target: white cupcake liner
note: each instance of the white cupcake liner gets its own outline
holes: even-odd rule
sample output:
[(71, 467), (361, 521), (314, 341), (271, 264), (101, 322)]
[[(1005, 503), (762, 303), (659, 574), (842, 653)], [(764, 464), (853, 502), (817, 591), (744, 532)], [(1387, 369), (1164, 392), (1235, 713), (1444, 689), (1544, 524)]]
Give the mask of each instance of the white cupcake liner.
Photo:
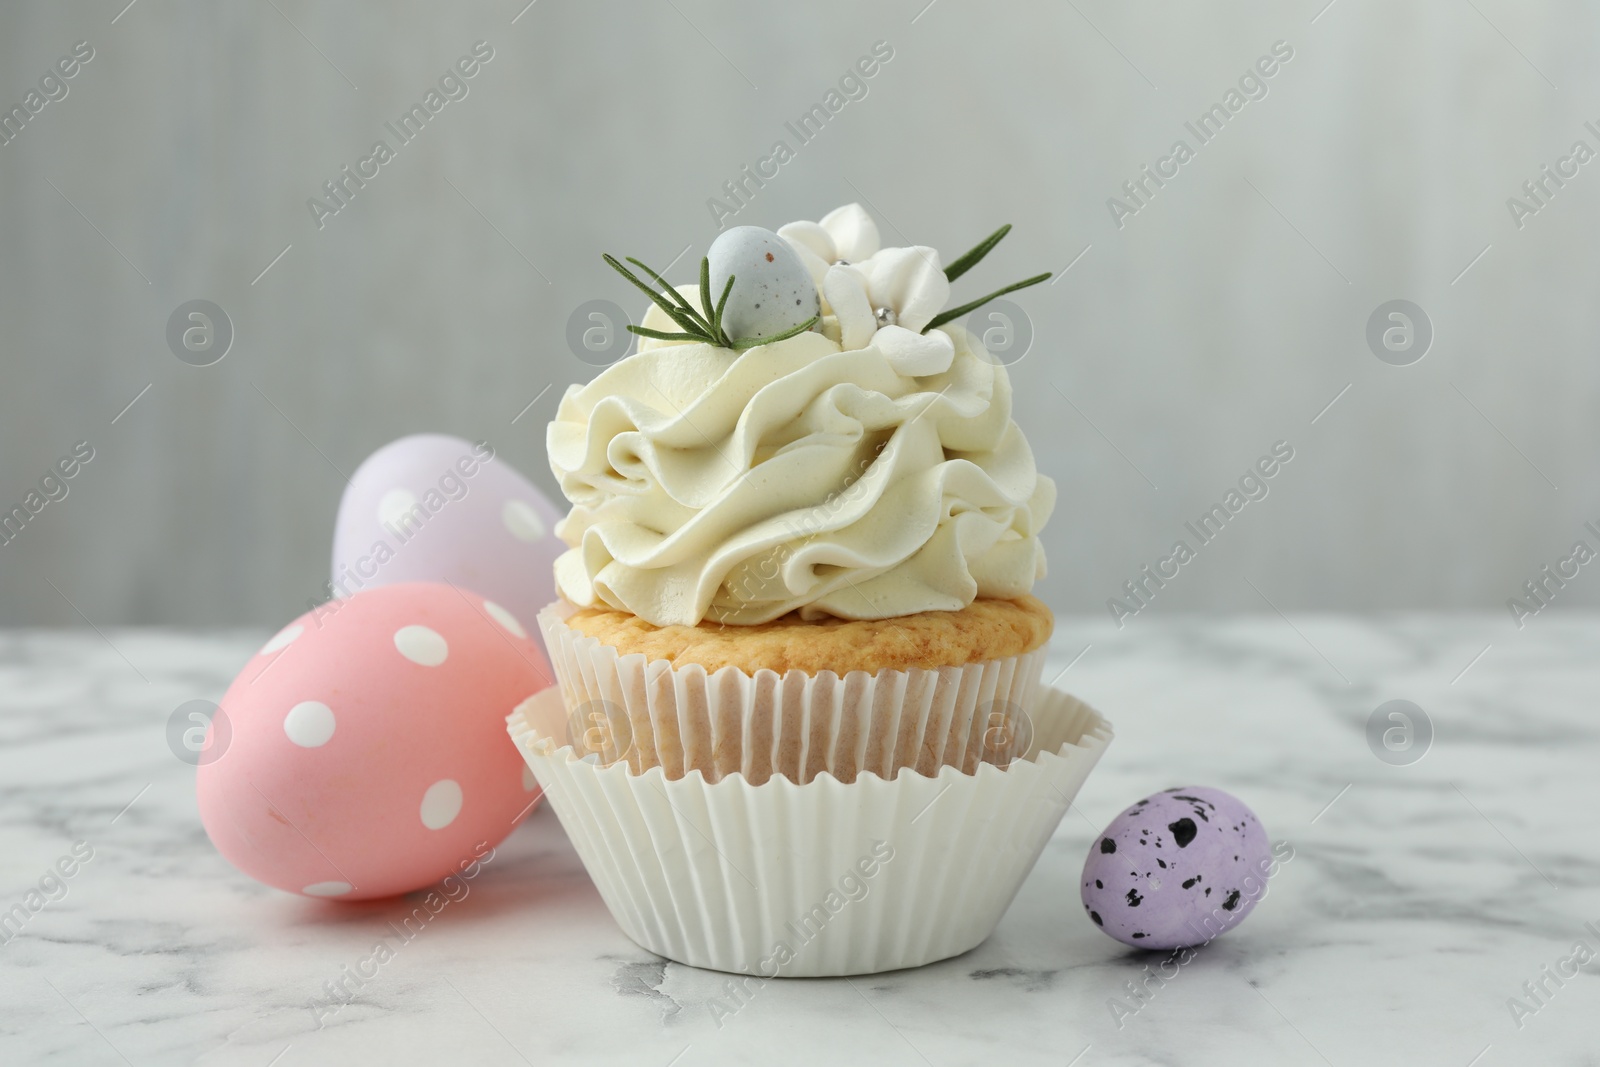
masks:
[(941, 668), (848, 673), (756, 670), (752, 675), (729, 666), (712, 673), (698, 665), (677, 666), (636, 653), (626, 654), (565, 624), (576, 608), (560, 600), (544, 609), (538, 618), (562, 694), (574, 720), (570, 737), (580, 756), (596, 755), (603, 766), (623, 759), (635, 774), (659, 767), (670, 780), (698, 771), (711, 783), (736, 773), (755, 786), (778, 774), (804, 785), (825, 771), (847, 785), (863, 772), (891, 778), (902, 767), (929, 776), (945, 765), (971, 774), (982, 762), (1004, 767), (1028, 749), (1027, 710), (1038, 687), (1046, 647), (1011, 657)]
[(802, 786), (780, 775), (754, 786), (737, 773), (709, 783), (700, 772), (671, 780), (659, 766), (634, 774), (624, 762), (602, 767), (597, 756), (581, 757), (568, 742), (568, 716), (557, 688), (524, 701), (508, 719), (509, 729), (613, 916), (627, 936), (651, 952), (687, 965), (766, 977), (840, 976), (917, 966), (966, 952), (991, 934), (1077, 792), (1113, 737), (1110, 725), (1093, 710), (1065, 693), (1045, 689), (1030, 711), (1035, 735), (1029, 752), (1005, 769), (983, 763), (970, 775), (945, 765), (931, 778), (903, 768), (892, 781), (867, 772), (848, 785), (825, 773)]

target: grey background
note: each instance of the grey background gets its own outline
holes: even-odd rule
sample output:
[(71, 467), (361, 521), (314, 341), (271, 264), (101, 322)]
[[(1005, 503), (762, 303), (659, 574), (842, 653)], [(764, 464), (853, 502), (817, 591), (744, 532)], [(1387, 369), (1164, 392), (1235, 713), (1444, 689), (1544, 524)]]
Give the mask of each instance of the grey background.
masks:
[[(278, 623), (298, 613), (324, 579), (342, 477), (389, 439), (427, 429), (486, 439), (552, 494), (541, 434), (563, 388), (594, 373), (565, 349), (566, 316), (587, 299), (637, 303), (599, 261), (600, 250), (692, 264), (717, 232), (704, 203), (881, 39), (895, 56), (735, 220), (772, 227), (860, 199), (893, 243), (930, 243), (951, 257), (1004, 220), (1018, 228), (959, 294), (1077, 262), (1058, 282), (1017, 296), (1036, 329), (1033, 351), (1014, 368), (1019, 419), (1060, 492), (1042, 595), (1059, 610), (1106, 614), (1105, 603), (1280, 438), (1296, 457), (1149, 610), (1494, 608), (1597, 521), (1596, 231), (1600, 162), (1591, 163), (1519, 231), (1505, 199), (1600, 120), (1597, 11), (1584, 3), (1323, 1), (1213, 5), (904, 2), (765, 6), (685, 0), (585, 4), (504, 0), (443, 5), (114, 0), (0, 8), (0, 102), (8, 109), (79, 39), (97, 55), (0, 155), (0, 501), (9, 507), (79, 439), (97, 456), (13, 543), (0, 547), (0, 624)], [(496, 52), (469, 88), (320, 232), (305, 204), (481, 38)], [(1280, 38), (1295, 58), (1120, 231), (1105, 204)], [(1363, 341), (1371, 310), (1395, 297), (1421, 304), (1437, 334), (1427, 358), (1407, 368), (1380, 363)], [(237, 336), (216, 366), (184, 365), (165, 346), (168, 314), (197, 297), (226, 308)], [(1557, 607), (1600, 603), (1600, 578), (1585, 572), (1558, 595)]]

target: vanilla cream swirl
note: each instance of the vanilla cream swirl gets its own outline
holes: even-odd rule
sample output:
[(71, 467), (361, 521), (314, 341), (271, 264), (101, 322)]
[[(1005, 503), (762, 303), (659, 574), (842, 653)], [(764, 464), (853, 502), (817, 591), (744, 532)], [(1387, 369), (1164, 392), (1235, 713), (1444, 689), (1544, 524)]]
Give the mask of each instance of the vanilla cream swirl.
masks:
[(546, 437), (552, 468), (573, 508), (556, 530), (570, 547), (555, 564), (558, 589), (573, 604), (626, 610), (653, 624), (757, 624), (798, 610), (804, 618), (874, 619), (965, 607), (978, 597), (1014, 598), (1027, 592), (1046, 569), (1037, 534), (1054, 506), (1055, 484), (1036, 470), (1030, 447), (1011, 417), (1012, 395), (1007, 374), (963, 327), (945, 326), (950, 356), (930, 374), (925, 352), (908, 359), (885, 329), (863, 348), (843, 352), (835, 337), (812, 332), (738, 353), (698, 343), (644, 341), (639, 351), (565, 394)]

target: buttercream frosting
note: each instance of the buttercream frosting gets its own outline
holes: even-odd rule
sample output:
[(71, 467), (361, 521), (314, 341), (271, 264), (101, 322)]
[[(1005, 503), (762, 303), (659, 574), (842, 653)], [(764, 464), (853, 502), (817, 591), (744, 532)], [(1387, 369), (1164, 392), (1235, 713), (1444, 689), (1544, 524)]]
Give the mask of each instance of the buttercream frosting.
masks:
[[(565, 393), (546, 437), (551, 466), (573, 508), (556, 530), (570, 547), (555, 564), (558, 588), (569, 602), (626, 610), (656, 625), (757, 624), (797, 611), (805, 618), (875, 619), (964, 607), (978, 597), (1018, 598), (1046, 571), (1037, 533), (1054, 508), (1055, 484), (1037, 471), (1029, 445), (1011, 417), (1012, 393), (1006, 370), (987, 356), (978, 340), (956, 322), (921, 333), (948, 298), (949, 287), (932, 248), (880, 249), (872, 220), (852, 204), (815, 223), (794, 223), (779, 230), (821, 278), (824, 318), (819, 330), (739, 352), (694, 342), (641, 339), (639, 351)], [(652, 305), (642, 325), (671, 331), (668, 316)], [(698, 308), (697, 287), (679, 289)]]

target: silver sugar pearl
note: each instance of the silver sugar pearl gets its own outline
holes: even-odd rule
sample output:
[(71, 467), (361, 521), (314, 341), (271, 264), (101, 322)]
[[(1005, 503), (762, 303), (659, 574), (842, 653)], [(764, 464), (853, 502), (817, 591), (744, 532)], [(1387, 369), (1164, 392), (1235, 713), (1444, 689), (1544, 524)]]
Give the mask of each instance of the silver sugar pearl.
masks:
[(898, 318), (896, 312), (891, 308), (885, 306), (875, 309), (874, 313), (875, 321), (880, 328), (887, 326), (897, 325)]

